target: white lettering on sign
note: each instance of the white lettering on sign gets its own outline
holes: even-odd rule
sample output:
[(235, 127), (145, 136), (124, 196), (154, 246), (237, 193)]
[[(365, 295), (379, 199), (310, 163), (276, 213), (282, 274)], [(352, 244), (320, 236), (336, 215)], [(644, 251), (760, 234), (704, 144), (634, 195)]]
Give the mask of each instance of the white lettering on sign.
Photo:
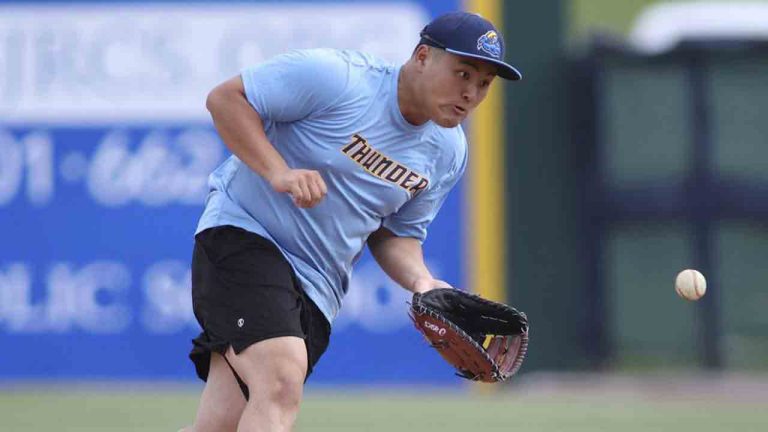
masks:
[[(93, 149), (69, 148), (56, 147), (52, 133), (42, 130), (34, 130), (14, 136), (8, 131), (0, 129), (0, 207), (12, 205), (22, 199), (37, 207), (47, 206), (55, 198), (56, 186), (65, 182), (70, 184), (83, 183), (86, 192), (97, 204), (107, 207), (118, 207), (135, 203), (151, 206), (178, 204), (197, 206), (203, 203), (208, 190), (207, 184), (208, 176), (223, 160), (224, 148), (213, 130), (206, 128), (189, 128), (173, 134), (163, 129), (152, 129), (139, 136), (123, 129), (108, 131)], [(60, 154), (54, 158), (54, 147)]]
[(142, 286), (145, 297), (144, 305), (142, 309), (142, 321), (145, 327), (149, 332), (162, 334), (173, 333), (187, 329), (198, 329), (198, 325), (193, 315), (191, 297), (191, 271), (187, 262), (169, 260), (159, 262), (149, 267), (143, 277)]
[(153, 131), (143, 138), (138, 148), (134, 151), (127, 133), (120, 131), (111, 132), (100, 142), (88, 167), (87, 184), (91, 195), (98, 203), (110, 207), (122, 206), (136, 201), (148, 206), (157, 206), (175, 203), (197, 205), (203, 202), (207, 189), (207, 180), (209, 175), (222, 160), (222, 148), (213, 132), (206, 130), (187, 130), (171, 140), (167, 133), (162, 131)]
[[(150, 265), (139, 278), (132, 277), (127, 264), (115, 261), (96, 261), (79, 266), (66, 262), (55, 262), (43, 269), (35, 268), (28, 263), (20, 262), (0, 263), (0, 332), (12, 334), (63, 334), (77, 332), (92, 334), (118, 334), (128, 331), (131, 325), (140, 324), (150, 334), (168, 334), (199, 329), (192, 310), (190, 287), (190, 272), (188, 263), (175, 260), (163, 260)], [(131, 295), (133, 281), (141, 281), (141, 296), (135, 297)]]
[(10, 202), (23, 190), (24, 197), (34, 206), (42, 206), (50, 202), (54, 194), (53, 145), (51, 137), (43, 131), (29, 133), (17, 140), (7, 131), (0, 130), (0, 207)]
[(130, 324), (131, 314), (124, 298), (130, 285), (130, 275), (126, 267), (122, 264), (110, 261), (97, 261), (79, 268), (67, 263), (57, 263), (52, 266), (46, 277), (44, 295), (33, 292), (33, 282), (31, 267), (19, 262), (0, 267), (0, 321), (10, 333), (61, 333), (79, 330), (96, 334), (110, 334), (122, 332)]
[[(26, 262), (0, 262), (0, 332), (11, 334), (65, 334), (75, 332), (91, 334), (118, 334), (127, 332), (134, 326), (139, 326), (149, 334), (167, 335), (200, 330), (192, 310), (191, 293), (191, 272), (187, 260), (162, 260), (151, 263), (136, 274), (131, 273), (128, 263), (108, 260), (99, 260), (79, 265), (68, 262), (54, 262), (42, 268)], [(407, 312), (412, 295), (387, 277), (374, 261), (366, 261), (355, 274), (341, 312), (334, 323), (334, 331), (343, 331), (345, 327), (356, 326), (372, 333), (391, 333), (412, 325)], [(436, 267), (431, 262), (429, 266), (436, 278), (440, 277)], [(435, 326), (438, 334), (445, 335), (446, 329)]]
[(409, 2), (340, 4), (275, 3), (214, 5), (126, 4), (120, 6), (84, 4), (64, 5), (0, 5), (0, 117), (5, 122), (61, 122), (66, 123), (126, 121), (208, 120), (204, 98), (213, 86), (237, 74), (242, 68), (291, 49), (320, 47), (360, 49), (396, 63), (406, 60), (417, 42), (419, 32), (429, 17), (421, 6)]

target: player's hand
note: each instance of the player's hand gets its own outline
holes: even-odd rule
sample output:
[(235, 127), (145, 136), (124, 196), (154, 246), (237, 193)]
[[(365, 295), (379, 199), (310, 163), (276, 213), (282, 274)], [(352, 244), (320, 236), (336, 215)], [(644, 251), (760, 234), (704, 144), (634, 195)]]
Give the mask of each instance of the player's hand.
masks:
[(270, 179), (270, 183), (273, 189), (277, 192), (290, 194), (296, 206), (302, 208), (310, 208), (316, 206), (325, 196), (327, 192), (327, 187), (319, 172), (313, 170), (297, 169), (289, 169), (275, 175)]
[(438, 288), (453, 288), (450, 284), (442, 280), (425, 277), (423, 277), (415, 280), (413, 285), (411, 291), (415, 293), (424, 293), (433, 289)]

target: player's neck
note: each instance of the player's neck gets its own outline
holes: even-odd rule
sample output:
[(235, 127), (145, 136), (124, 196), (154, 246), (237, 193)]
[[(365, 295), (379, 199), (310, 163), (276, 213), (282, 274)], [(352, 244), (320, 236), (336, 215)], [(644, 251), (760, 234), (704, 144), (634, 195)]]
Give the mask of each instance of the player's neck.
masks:
[(416, 86), (416, 73), (412, 69), (410, 62), (406, 62), (400, 70), (398, 78), (397, 93), (398, 106), (402, 115), (407, 122), (415, 126), (421, 125), (430, 120), (429, 116), (421, 103)]

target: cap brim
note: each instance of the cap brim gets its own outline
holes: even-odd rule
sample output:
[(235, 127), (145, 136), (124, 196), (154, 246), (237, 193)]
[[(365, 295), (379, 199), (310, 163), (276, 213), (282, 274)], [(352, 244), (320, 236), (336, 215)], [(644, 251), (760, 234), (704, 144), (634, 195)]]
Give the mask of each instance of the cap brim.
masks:
[(510, 80), (522, 80), (522, 74), (514, 67), (502, 61), (487, 57), (475, 54), (463, 52), (451, 49), (445, 49), (445, 51), (462, 56), (474, 58), (494, 64), (498, 67), (497, 75), (502, 78)]

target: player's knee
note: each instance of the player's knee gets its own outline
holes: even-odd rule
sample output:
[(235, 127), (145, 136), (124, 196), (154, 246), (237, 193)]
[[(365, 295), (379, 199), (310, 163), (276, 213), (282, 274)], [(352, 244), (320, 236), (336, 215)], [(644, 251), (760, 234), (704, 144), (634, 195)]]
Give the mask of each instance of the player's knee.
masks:
[(303, 394), (303, 376), (294, 368), (280, 368), (285, 369), (277, 373), (272, 381), (272, 385), (268, 396), (272, 402), (280, 407), (284, 411), (290, 412), (298, 410)]
[(265, 341), (250, 347), (241, 354), (232, 358), (242, 378), (248, 386), (252, 405), (266, 405), (285, 414), (296, 413), (302, 397), (304, 380), (307, 368), (306, 349), (304, 345), (304, 341), (298, 338), (285, 338), (280, 340), (276, 339)]

